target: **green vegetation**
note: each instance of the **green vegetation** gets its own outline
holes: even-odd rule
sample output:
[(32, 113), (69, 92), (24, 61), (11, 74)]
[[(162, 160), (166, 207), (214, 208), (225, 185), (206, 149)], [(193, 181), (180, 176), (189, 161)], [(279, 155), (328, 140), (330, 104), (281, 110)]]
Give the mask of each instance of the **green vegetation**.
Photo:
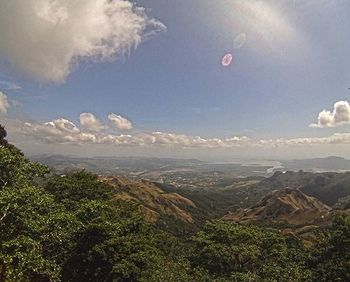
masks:
[(307, 255), (304, 249), (297, 241), (291, 240), (277, 232), (278, 231), (255, 226), (246, 226), (235, 223), (229, 223), (222, 221), (218, 221), (213, 223), (209, 223), (194, 237), (195, 249), (195, 255), (192, 259), (195, 264), (208, 270), (209, 273), (216, 277), (223, 277), (233, 279), (233, 281), (306, 281), (310, 276), (310, 272), (306, 267), (306, 260)]
[(343, 215), (336, 217), (331, 226), (318, 235), (317, 244), (309, 249), (305, 248), (297, 238), (286, 236), (274, 229), (215, 220), (208, 222), (192, 237), (187, 236), (188, 232), (176, 236), (171, 232), (171, 228), (161, 228), (146, 222), (140, 213), (137, 205), (127, 201), (117, 200), (114, 196), (118, 188), (100, 180), (96, 175), (82, 171), (68, 174), (63, 176), (50, 174), (49, 170), (43, 165), (29, 161), (20, 151), (6, 141), (6, 131), (0, 126), (0, 281), (254, 281), (350, 281), (350, 218)]
[(320, 281), (350, 281), (350, 216), (338, 216), (334, 219), (332, 228), (320, 238), (320, 240), (314, 250), (312, 262), (311, 264), (314, 269), (314, 279)]

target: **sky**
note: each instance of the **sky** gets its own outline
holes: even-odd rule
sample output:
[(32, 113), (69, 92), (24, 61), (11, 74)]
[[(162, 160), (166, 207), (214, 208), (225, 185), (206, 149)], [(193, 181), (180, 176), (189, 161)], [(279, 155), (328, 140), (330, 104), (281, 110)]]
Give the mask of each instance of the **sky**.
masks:
[(299, 158), (335, 155), (350, 158), (350, 17), (350, 2), (345, 0), (263, 0), (211, 0), (173, 1), (155, 0), (151, 1), (63, 0), (0, 0), (0, 123), (5, 125), (11, 142), (30, 155), (54, 154), (114, 156), (123, 155), (209, 158), (216, 159), (240, 157), (245, 158)]

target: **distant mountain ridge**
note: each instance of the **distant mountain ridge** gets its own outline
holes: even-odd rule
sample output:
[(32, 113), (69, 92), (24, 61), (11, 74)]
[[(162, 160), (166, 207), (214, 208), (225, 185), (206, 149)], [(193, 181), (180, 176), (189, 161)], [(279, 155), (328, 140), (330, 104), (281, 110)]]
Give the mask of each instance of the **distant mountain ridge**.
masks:
[(329, 206), (333, 206), (339, 199), (350, 195), (350, 172), (340, 173), (332, 172), (316, 173), (301, 171), (296, 172), (292, 171), (283, 172), (277, 171), (273, 176), (264, 179), (255, 185), (252, 190), (263, 196), (272, 191), (273, 190), (278, 190), (286, 188), (299, 188), (304, 193), (318, 199)]
[(30, 157), (31, 160), (39, 162), (49, 166), (59, 173), (63, 173), (67, 171), (85, 169), (92, 172), (105, 175), (113, 175), (117, 173), (120, 174), (126, 174), (132, 172), (138, 171), (140, 172), (152, 170), (160, 170), (170, 166), (174, 167), (199, 165), (203, 163), (202, 161), (195, 159), (158, 158), (136, 157), (79, 157), (59, 155), (40, 155)]
[(287, 188), (286, 189), (273, 191), (266, 196), (255, 205), (250, 208), (244, 209), (239, 209), (235, 212), (224, 216), (224, 220), (231, 220), (244, 223), (255, 222), (263, 222), (277, 223), (284, 222), (295, 225), (319, 225), (327, 222), (330, 220), (331, 208), (315, 198), (308, 196), (299, 190)]
[(282, 164), (285, 170), (301, 170), (314, 172), (331, 171), (345, 171), (350, 170), (350, 161), (342, 157), (332, 156), (328, 156), (330, 157), (320, 158), (305, 159), (295, 160), (283, 161)]
[(173, 217), (185, 223), (192, 223), (194, 220), (192, 214), (187, 210), (192, 209), (196, 209), (196, 205), (190, 200), (176, 193), (167, 193), (154, 183), (144, 180), (134, 181), (122, 176), (115, 176), (113, 177), (101, 177), (100, 179), (109, 183), (118, 188), (114, 198), (117, 199), (128, 201), (138, 204), (141, 212), (147, 221), (152, 222), (156, 222), (164, 217), (164, 216)]

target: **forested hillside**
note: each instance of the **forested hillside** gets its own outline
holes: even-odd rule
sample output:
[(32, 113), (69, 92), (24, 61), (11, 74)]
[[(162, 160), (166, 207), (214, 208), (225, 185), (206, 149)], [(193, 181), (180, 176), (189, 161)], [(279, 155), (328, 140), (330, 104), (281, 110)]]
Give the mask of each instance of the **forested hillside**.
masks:
[[(205, 223), (197, 222), (196, 216), (192, 216), (191, 209), (196, 210), (195, 203), (179, 195), (167, 193), (147, 182), (138, 187), (135, 183), (115, 183), (84, 171), (69, 173), (65, 175), (55, 175), (45, 166), (28, 160), (20, 150), (6, 142), (6, 132), (1, 126), (0, 135), (0, 281), (185, 281), (350, 281), (350, 219), (347, 215), (334, 214), (331, 225), (316, 230), (314, 244), (306, 247), (297, 236), (284, 235), (280, 230), (265, 226), (220, 220), (210, 220)], [(140, 205), (157, 213), (157, 217), (165, 217), (161, 225), (146, 219)], [(181, 234), (182, 224), (193, 227), (192, 231)], [(147, 201), (139, 195), (146, 192)], [(169, 228), (169, 224), (177, 225), (175, 229)]]

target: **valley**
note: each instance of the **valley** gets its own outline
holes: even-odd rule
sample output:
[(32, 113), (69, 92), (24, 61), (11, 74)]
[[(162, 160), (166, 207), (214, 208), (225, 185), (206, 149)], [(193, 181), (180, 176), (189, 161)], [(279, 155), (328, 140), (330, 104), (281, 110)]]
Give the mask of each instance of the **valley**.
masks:
[[(345, 169), (349, 163), (346, 159), (331, 157), (321, 159), (286, 161), (282, 162), (274, 161), (252, 161), (244, 163), (209, 163), (194, 159), (176, 159), (120, 157), (116, 158), (77, 158), (62, 156), (38, 156), (31, 159), (46, 163), (54, 172), (62, 175), (76, 171), (84, 170), (99, 174), (100, 180), (111, 184), (118, 188), (115, 198), (134, 203), (138, 205), (139, 209), (147, 221), (163, 226), (172, 226), (170, 230), (181, 233), (183, 228), (190, 232), (191, 229), (195, 230), (207, 220), (218, 219), (231, 220), (242, 223), (253, 222), (273, 226), (284, 226), (283, 229), (303, 230), (331, 224), (332, 215), (338, 211), (347, 213), (350, 194), (350, 172), (314, 172), (318, 169), (334, 167), (336, 171), (341, 168)], [(297, 165), (307, 170), (296, 169)], [(292, 169), (285, 172), (286, 166)]]

